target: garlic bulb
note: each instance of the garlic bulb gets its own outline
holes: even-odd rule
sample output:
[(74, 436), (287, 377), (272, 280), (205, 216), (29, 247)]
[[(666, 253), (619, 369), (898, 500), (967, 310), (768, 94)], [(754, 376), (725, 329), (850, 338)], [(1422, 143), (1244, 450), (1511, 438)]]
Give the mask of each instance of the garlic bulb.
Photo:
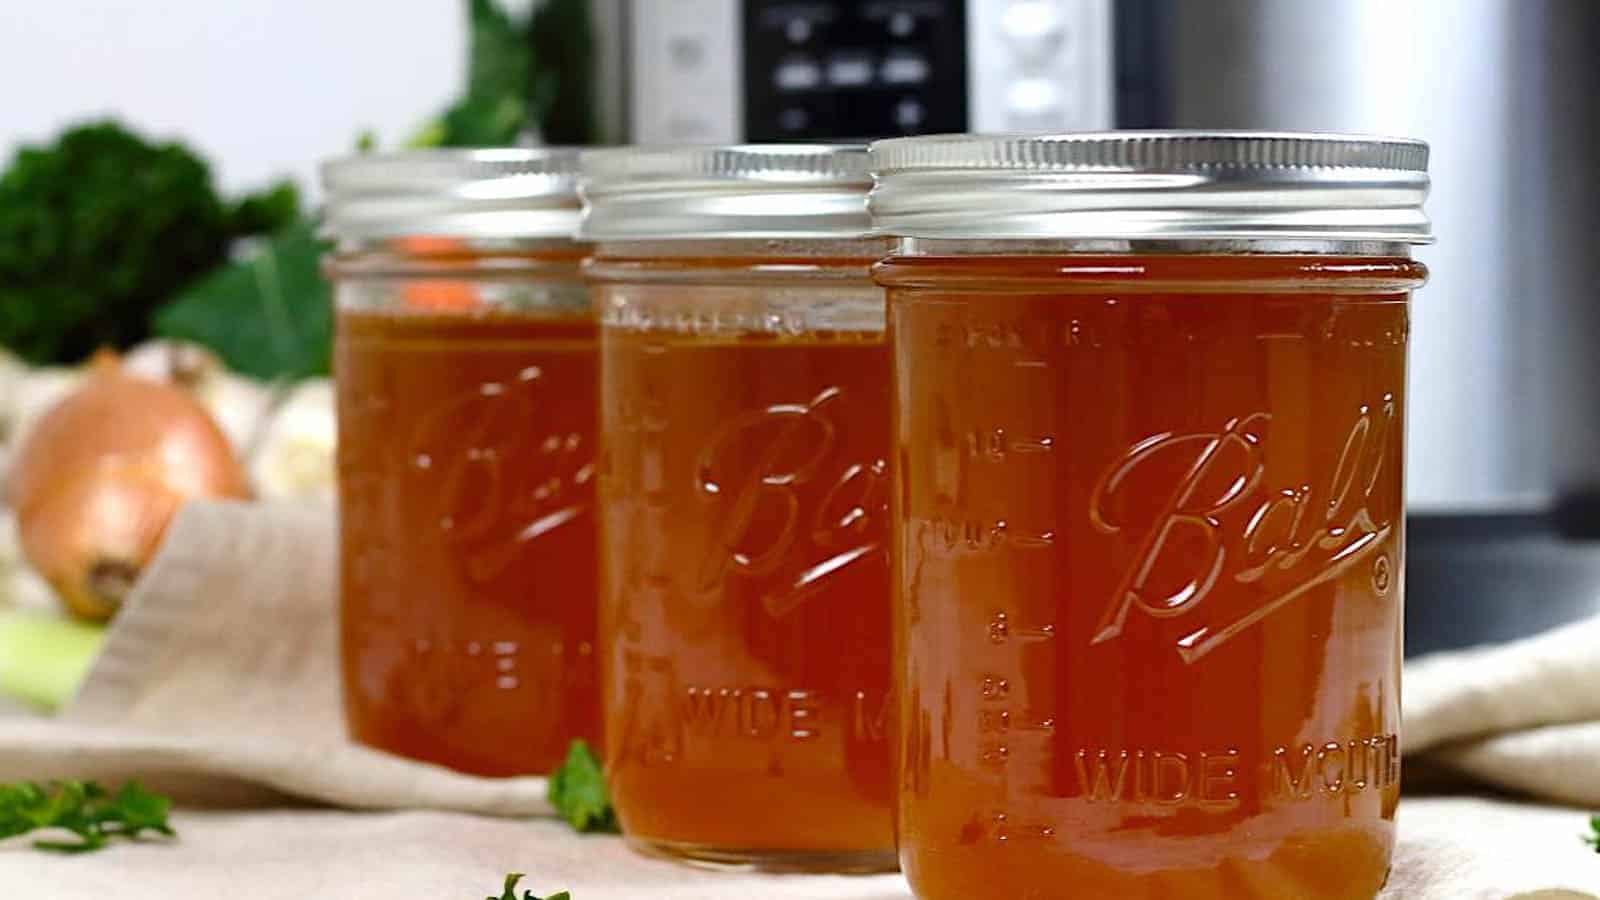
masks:
[(27, 366), (18, 358), (0, 347), (0, 479), (4, 478), (8, 458), (13, 448), (22, 393), (22, 382), (28, 371)]
[(206, 347), (192, 342), (169, 339), (153, 339), (131, 348), (122, 357), (122, 366), (125, 373), (186, 388), (193, 388), (226, 371), (219, 357)]
[(0, 608), (8, 607), (50, 611), (57, 610), (57, 603), (49, 584), (29, 566), (23, 552), (15, 512), (8, 507), (0, 506)]
[(187, 389), (206, 409), (229, 440), (238, 458), (245, 459), (250, 455), (282, 391), (268, 384), (230, 373), (217, 355), (200, 344), (168, 339), (155, 339), (133, 348), (123, 358), (123, 369), (127, 373), (173, 384)]
[(257, 496), (266, 499), (301, 499), (330, 500), (336, 495), (336, 472), (335, 455), (337, 440), (335, 396), (332, 383), (327, 379), (310, 379), (297, 385), (266, 425), (249, 465), (252, 484)]

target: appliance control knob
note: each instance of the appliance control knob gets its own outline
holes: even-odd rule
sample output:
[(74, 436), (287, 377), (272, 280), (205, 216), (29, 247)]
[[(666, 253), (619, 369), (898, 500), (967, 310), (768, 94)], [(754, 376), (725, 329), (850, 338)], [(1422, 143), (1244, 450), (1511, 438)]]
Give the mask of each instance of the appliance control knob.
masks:
[(925, 117), (925, 108), (921, 102), (913, 98), (905, 98), (898, 102), (894, 109), (895, 124), (904, 131), (913, 131), (920, 127)]
[(1042, 78), (1022, 78), (1014, 82), (1007, 91), (1007, 111), (1015, 115), (1035, 116), (1058, 110), (1061, 105), (1061, 93), (1056, 85), (1049, 80)]
[(1067, 26), (1058, 4), (1052, 0), (1012, 0), (1001, 18), (1001, 29), (1006, 43), (1024, 67), (1036, 67), (1047, 62), (1061, 51), (1067, 37)]
[(919, 85), (928, 81), (931, 75), (931, 67), (926, 57), (907, 51), (896, 51), (886, 56), (880, 68), (879, 76), (883, 83), (893, 85)]
[(681, 113), (668, 116), (665, 124), (667, 133), (670, 139), (676, 141), (695, 141), (707, 139), (712, 132), (711, 124), (703, 118), (692, 113)]
[(810, 123), (810, 116), (807, 110), (801, 107), (790, 107), (784, 109), (778, 114), (777, 121), (779, 128), (788, 133), (797, 133), (803, 131)]
[(815, 88), (821, 84), (823, 76), (821, 67), (816, 61), (802, 57), (797, 57), (781, 62), (774, 71), (774, 82), (777, 88), (784, 91), (803, 91)]
[(706, 48), (699, 35), (676, 35), (667, 39), (667, 56), (674, 67), (689, 70), (699, 68), (706, 55)]

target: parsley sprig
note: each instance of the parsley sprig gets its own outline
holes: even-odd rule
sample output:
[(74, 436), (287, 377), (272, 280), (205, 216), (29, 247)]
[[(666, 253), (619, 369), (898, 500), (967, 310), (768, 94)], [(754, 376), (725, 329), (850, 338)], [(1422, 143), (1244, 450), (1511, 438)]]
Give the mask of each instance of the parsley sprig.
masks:
[[(524, 877), (523, 873), (510, 873), (505, 876), (504, 891), (500, 897), (487, 896), (486, 900), (519, 900), (515, 892), (518, 882)], [(571, 900), (571, 894), (565, 891), (543, 898), (537, 897), (529, 891), (525, 891), (521, 900)]]
[(601, 765), (584, 741), (576, 740), (570, 745), (568, 755), (563, 765), (549, 777), (547, 798), (557, 813), (579, 832), (614, 832), (618, 830), (615, 814), (611, 805)]
[(1589, 822), (1591, 833), (1583, 836), (1583, 840), (1595, 849), (1596, 853), (1600, 853), (1600, 814), (1595, 814), (1590, 817)]
[(77, 840), (35, 840), (34, 847), (43, 850), (66, 853), (80, 853), (102, 849), (113, 838), (137, 839), (148, 832), (171, 837), (176, 835), (168, 822), (170, 799), (145, 790), (138, 782), (128, 782), (114, 795), (93, 781), (63, 781), (42, 784), (31, 782), (0, 784), (0, 840), (42, 830), (69, 831)]

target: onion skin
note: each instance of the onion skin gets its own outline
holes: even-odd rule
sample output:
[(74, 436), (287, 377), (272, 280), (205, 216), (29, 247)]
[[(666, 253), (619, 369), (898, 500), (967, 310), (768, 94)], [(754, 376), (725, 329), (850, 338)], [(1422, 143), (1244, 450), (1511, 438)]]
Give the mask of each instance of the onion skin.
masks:
[[(182, 340), (159, 338), (135, 346), (120, 357), (124, 374), (175, 385), (188, 391), (210, 415), (230, 441), (237, 458), (247, 464), (254, 456), (258, 442), (282, 396), (288, 393), (286, 386), (263, 382), (229, 372), (219, 357), (202, 345)], [(260, 484), (252, 482), (256, 497), (264, 496)]]
[(113, 358), (99, 358), (81, 387), (39, 419), (13, 461), (7, 490), (16, 514), (23, 553), (74, 615), (99, 622), (111, 617), (153, 555), (173, 515), (185, 500), (204, 497), (243, 498), (249, 496), (246, 477), (226, 438), (202, 406), (180, 387), (128, 375)]

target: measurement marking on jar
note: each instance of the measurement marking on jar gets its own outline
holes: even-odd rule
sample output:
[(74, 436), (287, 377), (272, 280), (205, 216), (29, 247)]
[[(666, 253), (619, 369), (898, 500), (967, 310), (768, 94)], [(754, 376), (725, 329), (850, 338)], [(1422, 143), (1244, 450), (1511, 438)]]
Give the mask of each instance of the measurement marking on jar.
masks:
[(1020, 626), (1013, 623), (1007, 613), (1002, 611), (994, 614), (988, 624), (987, 633), (990, 643), (1002, 644), (1012, 641), (1027, 643), (1033, 642), (1052, 641), (1057, 635), (1054, 624), (1039, 624), (1028, 626)]
[(1056, 836), (1056, 829), (1052, 825), (1035, 821), (1018, 821), (1003, 811), (991, 811), (976, 818), (962, 828), (962, 843), (976, 843), (980, 841), (992, 841), (1004, 844), (1013, 841), (1050, 840)]
[(1053, 435), (1041, 435), (1034, 437), (1016, 437), (1002, 426), (971, 431), (966, 436), (966, 449), (972, 458), (1000, 462), (1012, 455), (1035, 455), (1054, 453), (1056, 441)]
[(984, 674), (981, 678), (981, 696), (986, 700), (1000, 699), (1009, 695), (1010, 691), (1010, 681), (1002, 676), (994, 674)]
[(992, 522), (950, 519), (934, 517), (917, 522), (917, 533), (920, 545), (931, 554), (938, 557), (954, 557), (996, 552), (1006, 547), (1029, 550), (1049, 548), (1055, 544), (1056, 534), (1053, 530), (1029, 531), (1013, 527), (1008, 521), (1001, 519)]
[[(977, 684), (980, 703), (976, 716), (978, 764), (995, 776), (997, 799), (1002, 806), (987, 817), (988, 826), (968, 834), (971, 824), (963, 830), (963, 841), (981, 839), (1004, 842), (1014, 839), (1048, 839), (1055, 835), (1054, 827), (1046, 823), (1012, 821), (1003, 807), (1012, 798), (1014, 773), (1010, 765), (1018, 753), (1025, 759), (1037, 755), (1028, 749), (1042, 743), (1047, 746), (1056, 738), (1057, 726), (1054, 718), (1034, 714), (1028, 710), (1028, 698), (1021, 692), (1021, 680), (994, 670), (979, 675)], [(990, 646), (1013, 655), (1010, 661), (1019, 662), (1018, 656), (1032, 650), (1052, 647), (1058, 632), (1054, 623), (1019, 620), (1010, 612), (998, 609), (984, 623), (985, 639)]]
[(1043, 734), (1053, 734), (1056, 729), (1054, 720), (1049, 718), (1030, 718), (1013, 715), (1009, 709), (984, 709), (979, 712), (979, 731), (995, 733), (1016, 732), (1033, 732)]

